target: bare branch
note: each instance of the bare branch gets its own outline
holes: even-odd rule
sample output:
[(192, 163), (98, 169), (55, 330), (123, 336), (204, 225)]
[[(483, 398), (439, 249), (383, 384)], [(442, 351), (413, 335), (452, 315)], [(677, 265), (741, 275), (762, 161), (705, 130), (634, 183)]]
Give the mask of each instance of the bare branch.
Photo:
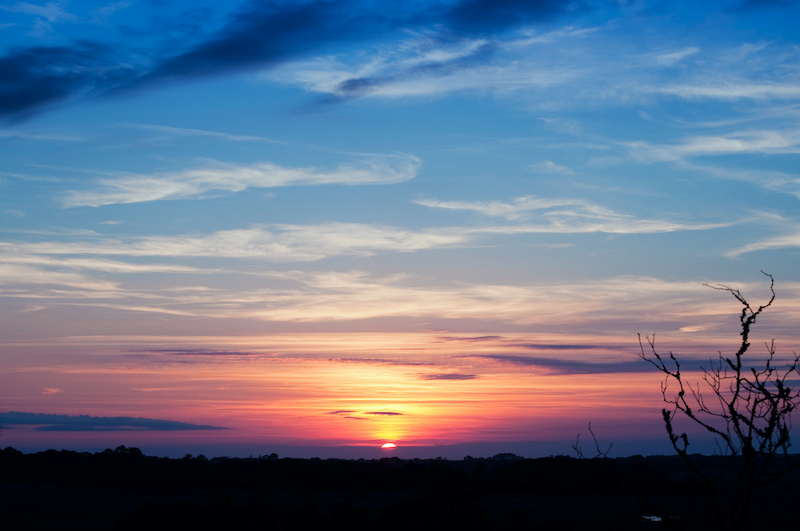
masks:
[[(702, 382), (694, 385), (684, 382), (679, 361), (671, 351), (668, 356), (657, 353), (654, 336), (645, 336), (649, 348), (645, 349), (641, 334), (639, 357), (653, 366), (665, 376), (661, 386), (663, 402), (672, 408), (661, 410), (670, 442), (675, 450), (702, 481), (711, 496), (712, 507), (720, 527), (738, 529), (745, 523), (754, 488), (773, 482), (800, 466), (800, 462), (789, 462), (788, 450), (791, 445), (791, 414), (800, 404), (800, 392), (788, 384), (800, 375), (800, 357), (795, 352), (793, 361), (782, 371), (774, 366), (776, 350), (774, 340), (766, 343), (767, 357), (761, 366), (745, 366), (751, 327), (766, 308), (770, 307), (775, 299), (774, 277), (762, 271), (770, 280), (771, 299), (754, 309), (739, 290), (720, 284), (707, 286), (719, 291), (727, 291), (743, 306), (739, 315), (741, 343), (734, 355), (725, 357), (720, 351), (717, 361), (711, 360), (708, 368), (702, 368)], [(736, 486), (722, 498), (718, 495), (716, 485), (693, 463), (688, 450), (690, 442), (687, 434), (676, 432), (675, 417), (683, 417), (713, 435), (720, 453), (730, 457), (736, 471)], [(784, 466), (777, 466), (774, 459), (779, 453), (784, 455)], [(727, 504), (727, 512), (722, 511), (720, 501)], [(704, 390), (714, 399), (706, 402)], [(678, 392), (669, 393), (671, 383)]]
[[(591, 423), (590, 422), (588, 428), (593, 440), (596, 450), (596, 455), (591, 459), (606, 458), (612, 447), (613, 443), (609, 444), (609, 447), (603, 452), (600, 447), (597, 439), (591, 427)], [(586, 458), (579, 443), (580, 434), (578, 434), (576, 438), (576, 443), (572, 447), (576, 454), (579, 459), (586, 459)]]

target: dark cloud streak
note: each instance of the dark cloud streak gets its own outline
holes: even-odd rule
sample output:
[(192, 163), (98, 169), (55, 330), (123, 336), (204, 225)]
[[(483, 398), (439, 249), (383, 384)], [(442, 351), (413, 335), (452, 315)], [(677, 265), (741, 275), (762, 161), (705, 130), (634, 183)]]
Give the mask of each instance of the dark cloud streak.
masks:
[(573, 0), (465, 0), (455, 5), (446, 15), (445, 19), (452, 28), (459, 31), (484, 34), (490, 32), (527, 24), (544, 22), (566, 13), (580, 9), (587, 9), (585, 2), (577, 2)]
[(75, 431), (86, 432), (109, 431), (166, 431), (221, 430), (228, 428), (205, 425), (199, 425), (175, 421), (154, 419), (126, 417), (94, 417), (86, 415), (73, 416), (50, 414), (9, 412), (0, 414), (0, 425), (4, 427), (15, 426), (35, 426), (35, 431)]
[(728, 7), (725, 11), (732, 13), (753, 11), (790, 7), (796, 4), (798, 0), (745, 0)]
[(470, 357), (495, 360), (499, 362), (522, 366), (542, 368), (553, 374), (595, 374), (652, 372), (652, 367), (638, 359), (624, 362), (600, 363), (593, 363), (570, 360), (507, 355), (485, 354), (487, 355), (473, 355), (464, 357)]
[(0, 115), (24, 118), (36, 111), (67, 99), (80, 91), (89, 92), (96, 91), (110, 84), (121, 82), (133, 76), (130, 67), (114, 64), (119, 61), (108, 47), (97, 43), (81, 41), (70, 46), (17, 48), (0, 59)]
[(486, 336), (466, 337), (440, 336), (439, 335), (439, 339), (447, 341), (468, 342), (480, 342), (494, 340), (500, 340), (504, 339), (503, 336), (491, 335)]
[(530, 340), (523, 340), (501, 336), (487, 335), (488, 336), (467, 337), (439, 336), (439, 340), (458, 342), (475, 342), (498, 341), (504, 346), (516, 348), (523, 348), (531, 350), (554, 350), (558, 351), (565, 350), (629, 350), (630, 346), (626, 346), (603, 344), (573, 344), (563, 344), (537, 343)]
[[(377, 358), (327, 358), (326, 361), (333, 362), (358, 363), (403, 366), (434, 366), (439, 365), (438, 363), (405, 361)], [(318, 358), (310, 358), (314, 360)]]
[(376, 13), (360, 14), (349, 11), (354, 6), (344, 2), (316, 1), (296, 4), (267, 1), (249, 2), (233, 16), (231, 21), (209, 39), (190, 50), (162, 62), (127, 88), (132, 88), (157, 82), (217, 75), (275, 64), (316, 48), (321, 45), (347, 39), (378, 34), (385, 30), (388, 22)]
[(618, 350), (620, 347), (591, 344), (540, 344), (533, 343), (529, 344), (522, 344), (518, 346), (533, 350)]
[(425, 374), (420, 376), (421, 379), (426, 380), (474, 380), (477, 376), (473, 374), (466, 374), (448, 373), (443, 374)]
[[(169, 82), (228, 74), (273, 66), (328, 45), (349, 41), (368, 41), (396, 29), (408, 27), (436, 27), (438, 31), (458, 38), (459, 34), (492, 34), (507, 28), (545, 21), (572, 11), (583, 4), (565, 0), (464, 0), (455, 4), (441, 3), (415, 12), (400, 2), (371, 3), (360, 0), (341, 1), (315, 0), (303, 2), (285, 2), (254, 0), (241, 5), (220, 29), (186, 51), (171, 55), (164, 48), (79, 41), (68, 46), (17, 48), (0, 59), (0, 116), (20, 119), (74, 97), (124, 93)], [(469, 62), (485, 60), (491, 53), (490, 46), (467, 57), (448, 63), (430, 63), (397, 75), (416, 76), (425, 71), (458, 68)], [(357, 96), (393, 79), (365, 79), (348, 80), (341, 86), (342, 94), (335, 101)], [(134, 60), (132, 55), (134, 48), (139, 58)]]
[(136, 353), (159, 354), (173, 356), (212, 356), (216, 357), (237, 356), (263, 356), (263, 353), (236, 351), (224, 351), (208, 349), (160, 349), (156, 350), (141, 350), (131, 351)]

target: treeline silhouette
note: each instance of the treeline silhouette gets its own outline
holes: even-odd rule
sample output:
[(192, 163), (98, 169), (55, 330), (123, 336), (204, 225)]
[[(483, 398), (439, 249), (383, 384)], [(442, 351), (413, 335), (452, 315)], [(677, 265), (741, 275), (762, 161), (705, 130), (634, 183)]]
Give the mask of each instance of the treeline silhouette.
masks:
[[(571, 529), (707, 529), (714, 526), (702, 495), (704, 487), (678, 457), (635, 457), (611, 459), (578, 459), (562, 456), (527, 460), (510, 454), (460, 460), (383, 458), (379, 460), (303, 459), (278, 458), (275, 454), (253, 458), (212, 458), (188, 455), (180, 460), (145, 456), (139, 449), (122, 446), (96, 453), (51, 450), (27, 455), (10, 447), (0, 451), (0, 521), (5, 529), (89, 529), (140, 530), (144, 528), (294, 530), (316, 529), (379, 530), (548, 530)], [(795, 523), (794, 513), (785, 508), (796, 506), (800, 479), (795, 475), (761, 494), (765, 509), (770, 509), (770, 527)], [(697, 464), (718, 482), (725, 483), (729, 458), (695, 456)]]

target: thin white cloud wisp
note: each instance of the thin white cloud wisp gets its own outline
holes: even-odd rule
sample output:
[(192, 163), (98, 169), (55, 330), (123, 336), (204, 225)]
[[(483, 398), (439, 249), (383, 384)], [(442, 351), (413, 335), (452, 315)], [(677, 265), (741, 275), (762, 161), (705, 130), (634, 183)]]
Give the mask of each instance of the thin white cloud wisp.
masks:
[(250, 188), (269, 188), (295, 185), (300, 186), (333, 184), (348, 185), (391, 184), (403, 182), (415, 177), (420, 165), (420, 159), (409, 155), (382, 155), (367, 157), (356, 163), (340, 165), (332, 171), (324, 171), (314, 168), (287, 168), (268, 163), (263, 163), (246, 166), (222, 163), (214, 161), (202, 168), (170, 173), (144, 175), (134, 174), (99, 180), (99, 189), (68, 192), (62, 201), (64, 207), (99, 206), (114, 204), (136, 203), (160, 200), (197, 198), (208, 192), (217, 191), (238, 192)]

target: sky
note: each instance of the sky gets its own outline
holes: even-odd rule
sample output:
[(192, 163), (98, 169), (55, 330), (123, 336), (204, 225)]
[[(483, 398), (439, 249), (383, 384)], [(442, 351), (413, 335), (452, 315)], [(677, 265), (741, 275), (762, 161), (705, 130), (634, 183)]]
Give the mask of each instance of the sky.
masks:
[[(776, 300), (754, 327), (752, 359), (764, 359), (766, 342), (774, 338), (781, 361), (800, 349), (800, 25), (800, 2), (790, 0), (648, 1), (644, 0), (180, 1), (158, 0), (1, 2), (0, 25), (0, 443), (28, 451), (48, 449), (96, 450), (123, 444), (161, 455), (212, 455), (381, 456), (380, 444), (396, 442), (395, 455), (457, 458), (507, 452), (528, 456), (571, 454), (576, 435), (615, 444), (610, 456), (672, 452), (661, 421), (661, 376), (639, 358), (639, 335), (657, 334), (657, 348), (674, 352), (694, 378), (703, 361), (737, 347), (739, 302), (717, 284), (738, 289), (754, 305), (770, 299), (768, 272), (775, 280)], [(694, 449), (712, 443), (697, 434)]]

